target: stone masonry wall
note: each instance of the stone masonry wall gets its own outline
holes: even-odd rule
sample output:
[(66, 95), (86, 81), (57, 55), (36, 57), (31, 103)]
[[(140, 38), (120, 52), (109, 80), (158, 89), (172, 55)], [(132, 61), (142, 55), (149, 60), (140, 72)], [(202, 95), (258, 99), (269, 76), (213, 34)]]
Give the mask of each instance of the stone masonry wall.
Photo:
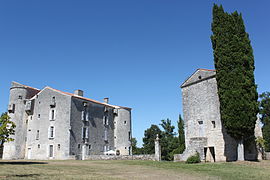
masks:
[(155, 155), (153, 154), (147, 154), (145, 155), (118, 155), (120, 156), (114, 155), (92, 155), (86, 156), (86, 160), (148, 160), (155, 161)]

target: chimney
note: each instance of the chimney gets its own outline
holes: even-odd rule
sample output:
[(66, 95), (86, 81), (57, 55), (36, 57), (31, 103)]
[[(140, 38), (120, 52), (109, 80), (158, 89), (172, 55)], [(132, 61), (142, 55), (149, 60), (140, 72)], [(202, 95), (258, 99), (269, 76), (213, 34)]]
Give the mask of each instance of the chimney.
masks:
[(75, 89), (74, 94), (78, 96), (83, 96), (83, 91), (81, 90), (76, 90)]
[(109, 102), (109, 98), (104, 98), (104, 103), (108, 104)]

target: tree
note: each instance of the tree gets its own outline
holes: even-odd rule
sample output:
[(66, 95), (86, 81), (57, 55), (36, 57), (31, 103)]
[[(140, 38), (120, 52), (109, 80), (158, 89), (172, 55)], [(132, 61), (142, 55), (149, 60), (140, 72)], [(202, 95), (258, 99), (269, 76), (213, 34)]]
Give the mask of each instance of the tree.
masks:
[(253, 52), (249, 38), (249, 36), (245, 31), (245, 26), (242, 17), (242, 15), (235, 12), (231, 14), (224, 12), (223, 7), (215, 4), (213, 8), (212, 36), (211, 37), (214, 56), (214, 60), (216, 72), (216, 76), (220, 106), (221, 117), (222, 123), (226, 130), (238, 143), (238, 160), (244, 160), (244, 147), (243, 145), (244, 141), (254, 135), (254, 130), (256, 122), (256, 116), (258, 112), (258, 106), (257, 102), (258, 96), (255, 83), (254, 72), (254, 61)]
[(0, 145), (2, 148), (5, 142), (13, 141), (14, 139), (10, 137), (10, 135), (14, 135), (15, 133), (15, 128), (16, 126), (14, 122), (10, 121), (10, 118), (7, 113), (3, 113), (0, 118), (0, 139), (1, 145)]
[(162, 138), (161, 134), (162, 134), (160, 129), (157, 125), (153, 125), (152, 123), (151, 127), (146, 130), (145, 131), (143, 141), (143, 149), (145, 154), (154, 154), (155, 152), (155, 146), (154, 142), (156, 138), (156, 134), (158, 134), (160, 138)]
[(143, 154), (143, 149), (138, 147), (137, 146), (137, 142), (136, 138), (132, 138), (131, 140), (132, 150), (132, 154), (134, 155), (138, 155)]
[(269, 152), (270, 150), (270, 92), (263, 92), (259, 97), (260, 99), (259, 104), (261, 119), (262, 124), (263, 122), (262, 134), (263, 132), (263, 137), (265, 141), (264, 146), (265, 144), (265, 151)]
[(161, 139), (160, 137), (161, 151), (161, 155), (163, 160), (173, 160), (173, 154), (172, 152), (177, 148), (179, 143), (178, 144), (178, 139), (179, 138), (175, 137), (175, 133), (174, 131), (175, 127), (172, 125), (171, 120), (167, 118), (166, 120), (161, 120), (161, 124), (160, 125), (163, 129)]

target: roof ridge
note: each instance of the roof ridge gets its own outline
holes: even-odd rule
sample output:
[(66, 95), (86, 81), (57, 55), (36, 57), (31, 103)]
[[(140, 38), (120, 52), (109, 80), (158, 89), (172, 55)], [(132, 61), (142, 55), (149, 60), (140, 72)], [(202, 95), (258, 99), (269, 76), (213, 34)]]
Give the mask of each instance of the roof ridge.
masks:
[(74, 97), (81, 99), (87, 100), (95, 103), (101, 104), (106, 106), (110, 106), (115, 108), (119, 108), (130, 109), (132, 108), (127, 107), (119, 106), (105, 103), (95, 100), (85, 97), (81, 96), (71, 93), (62, 91), (48, 86), (44, 87), (46, 88), (46, 87), (56, 91), (60, 93), (61, 93)]
[(19, 84), (27, 88), (33, 89), (39, 91), (41, 90), (36, 88), (20, 83), (15, 81), (13, 81), (11, 82)]

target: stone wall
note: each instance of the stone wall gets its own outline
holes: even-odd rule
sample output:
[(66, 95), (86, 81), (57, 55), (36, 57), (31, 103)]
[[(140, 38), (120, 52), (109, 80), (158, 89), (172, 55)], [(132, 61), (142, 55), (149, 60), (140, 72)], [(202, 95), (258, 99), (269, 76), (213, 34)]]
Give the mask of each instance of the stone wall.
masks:
[(270, 152), (266, 152), (264, 153), (265, 159), (266, 160), (270, 160)]
[(155, 161), (155, 155), (153, 154), (147, 154), (143, 155), (118, 155), (120, 156), (114, 155), (92, 155), (86, 156), (86, 159), (84, 160), (148, 160)]

